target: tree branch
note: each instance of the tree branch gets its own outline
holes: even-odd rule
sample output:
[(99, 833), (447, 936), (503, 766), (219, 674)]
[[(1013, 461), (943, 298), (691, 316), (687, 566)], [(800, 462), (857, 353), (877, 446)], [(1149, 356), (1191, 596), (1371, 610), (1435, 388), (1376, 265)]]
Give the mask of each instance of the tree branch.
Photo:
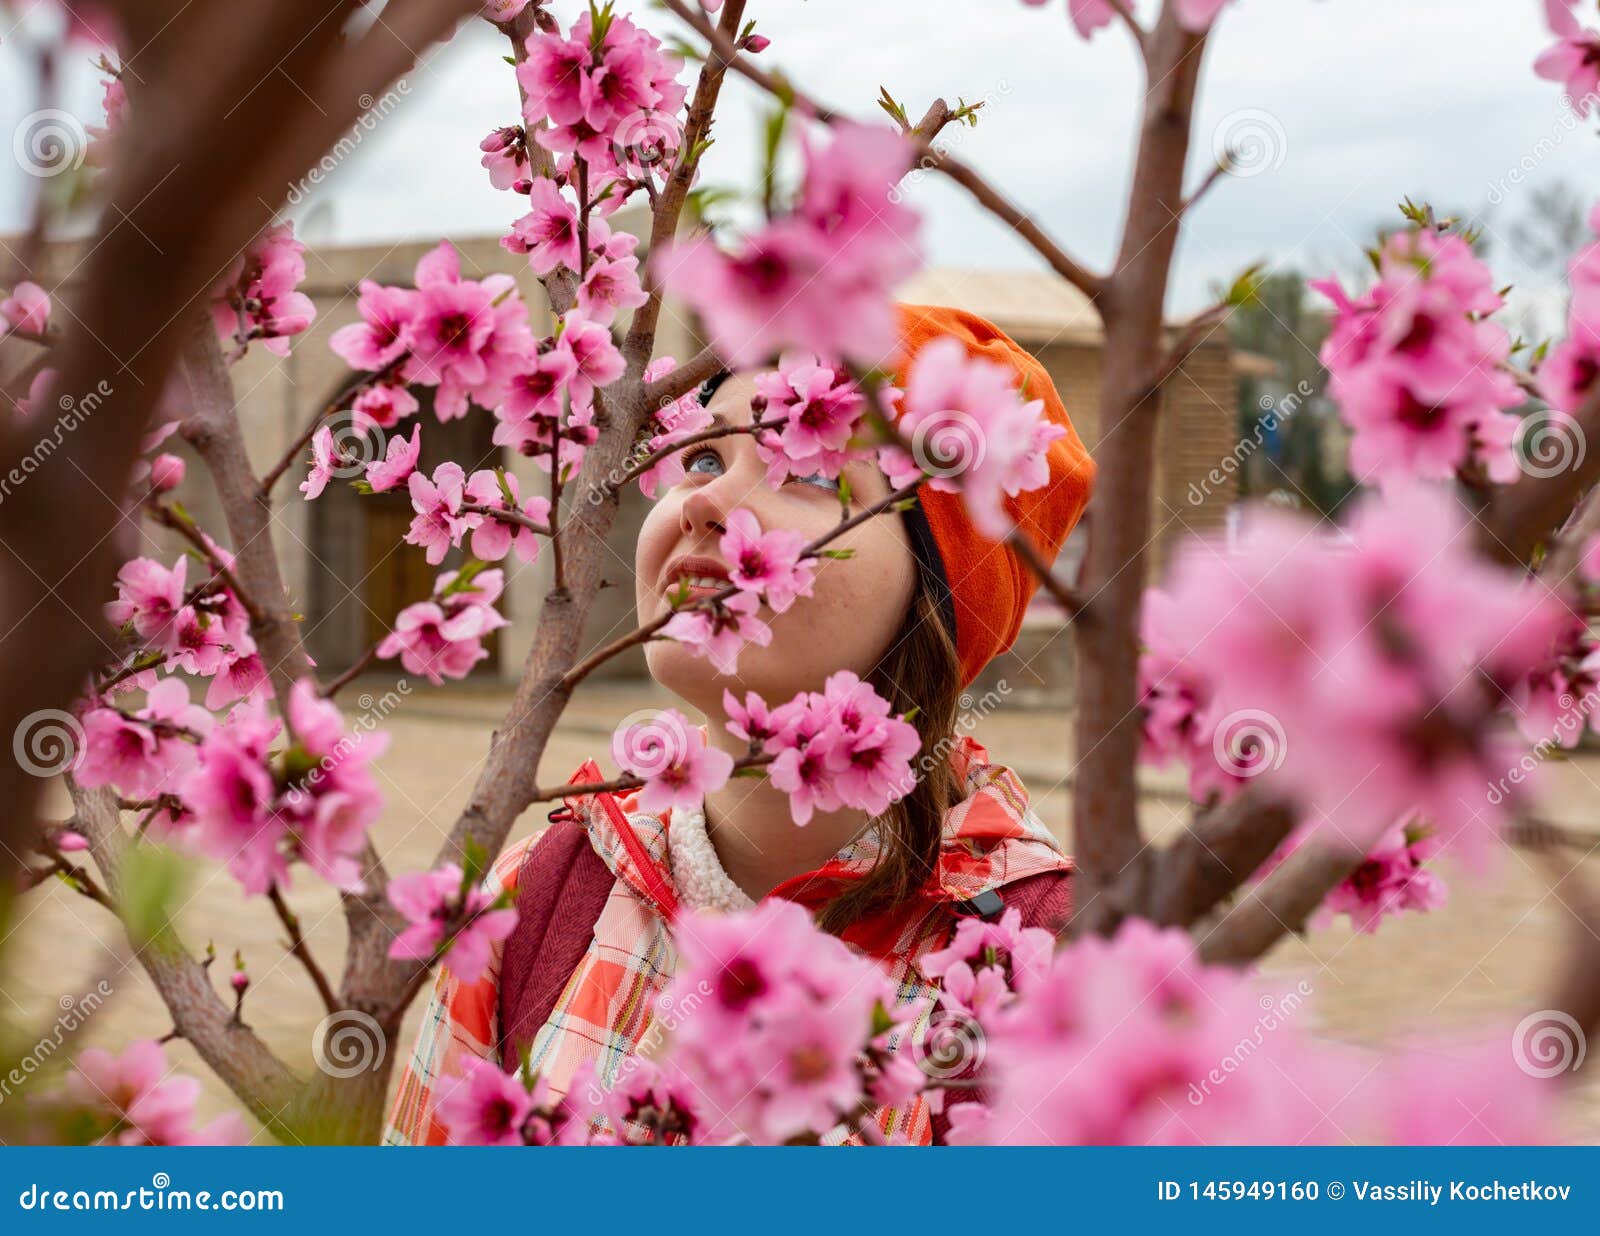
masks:
[[(982, 207), (1013, 229), (1059, 274), (1083, 292), (1091, 301), (1098, 302), (1104, 290), (1104, 280), (1070, 255), (1025, 213), (967, 164), (934, 145), (914, 128), (907, 135), (915, 150), (917, 166), (938, 171), (965, 189)], [(794, 101), (823, 123), (832, 124), (849, 118), (798, 90), (788, 81), (758, 67), (738, 51), (727, 33), (712, 26), (697, 9), (683, 0), (662, 0), (663, 5), (698, 32), (732, 69), (783, 102)]]

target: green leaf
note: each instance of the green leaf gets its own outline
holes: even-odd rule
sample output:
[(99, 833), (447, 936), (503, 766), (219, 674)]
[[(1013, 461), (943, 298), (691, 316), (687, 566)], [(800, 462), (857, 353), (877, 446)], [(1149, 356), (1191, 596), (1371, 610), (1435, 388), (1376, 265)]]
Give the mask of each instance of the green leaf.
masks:
[(509, 484), (504, 467), (496, 467), (495, 473), (503, 498), (508, 506), (517, 507), (517, 500)]
[(1263, 264), (1257, 263), (1240, 273), (1229, 289), (1223, 300), (1226, 305), (1236, 307), (1253, 306), (1259, 304), (1264, 280), (1262, 274)]
[(138, 949), (168, 931), (174, 909), (183, 903), (183, 891), (188, 882), (188, 864), (177, 854), (164, 846), (146, 842), (130, 847), (125, 858), (123, 876), (122, 909), (130, 941)]
[(745, 767), (735, 770), (732, 775), (738, 777), (757, 779), (763, 779), (768, 775), (765, 766), (758, 766), (756, 767)]
[(903, 105), (894, 99), (886, 87), (880, 85), (880, 95), (877, 101), (880, 107), (904, 128), (908, 129), (912, 127)]
[(463, 876), (460, 893), (463, 898), (470, 889), (478, 884), (488, 869), (489, 863), (488, 853), (484, 846), (474, 838), (469, 836), (466, 840), (462, 865)]
[(854, 557), (855, 549), (832, 549), (824, 548), (817, 551), (818, 556), (835, 559), (848, 559)]
[(474, 592), (478, 591), (473, 582), (475, 577), (487, 567), (487, 562), (473, 558), (469, 558), (448, 585), (438, 592), (437, 596), (441, 598), (467, 592)]

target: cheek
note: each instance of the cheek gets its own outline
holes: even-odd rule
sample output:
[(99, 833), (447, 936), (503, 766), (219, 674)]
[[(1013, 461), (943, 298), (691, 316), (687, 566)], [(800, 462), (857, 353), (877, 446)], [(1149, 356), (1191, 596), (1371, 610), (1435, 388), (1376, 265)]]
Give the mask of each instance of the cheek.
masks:
[(785, 654), (827, 665), (827, 669), (848, 668), (865, 675), (888, 648), (903, 624), (915, 587), (915, 561), (909, 544), (886, 520), (862, 528), (832, 544), (856, 551), (850, 559), (823, 559), (815, 575), (813, 596), (799, 599), (791, 609), (773, 620), (774, 647), (781, 646)]
[(636, 590), (636, 602), (641, 618), (647, 618), (655, 596), (655, 582), (658, 578), (677, 536), (678, 514), (678, 500), (668, 497), (660, 500), (649, 508), (642, 523), (636, 543), (634, 570)]

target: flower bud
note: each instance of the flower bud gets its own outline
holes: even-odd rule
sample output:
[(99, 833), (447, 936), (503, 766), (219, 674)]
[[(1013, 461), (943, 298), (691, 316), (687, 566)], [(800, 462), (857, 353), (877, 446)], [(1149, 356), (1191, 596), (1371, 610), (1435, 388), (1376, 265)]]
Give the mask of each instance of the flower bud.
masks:
[(158, 492), (167, 492), (177, 487), (183, 481), (186, 471), (186, 465), (184, 459), (169, 453), (164, 453), (157, 456), (151, 463), (151, 479), (154, 490)]

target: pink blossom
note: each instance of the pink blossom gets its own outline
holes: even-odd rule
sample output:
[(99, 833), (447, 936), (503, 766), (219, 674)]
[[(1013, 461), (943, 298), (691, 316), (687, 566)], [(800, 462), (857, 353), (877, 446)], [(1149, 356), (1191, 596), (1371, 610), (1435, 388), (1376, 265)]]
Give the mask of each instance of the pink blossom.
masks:
[(599, 257), (592, 260), (577, 295), (577, 307), (596, 323), (608, 326), (614, 322), (619, 312), (636, 308), (646, 303), (648, 297), (642, 287), (638, 273), (638, 260), (633, 255), (619, 258)]
[(1347, 913), (1356, 932), (1371, 934), (1384, 917), (1406, 911), (1426, 912), (1437, 908), (1445, 902), (1448, 889), (1436, 875), (1422, 866), (1437, 844), (1425, 829), (1416, 831), (1398, 826), (1387, 831), (1357, 870), (1331, 892), (1323, 904), (1328, 911)]
[(1600, 91), (1600, 33), (1581, 26), (1569, 0), (1546, 0), (1545, 6), (1548, 23), (1559, 41), (1543, 52), (1535, 61), (1534, 70), (1539, 77), (1563, 84), (1573, 110), (1580, 117), (1586, 116)]
[(15, 331), (34, 336), (43, 336), (47, 332), (51, 310), (50, 296), (37, 284), (30, 281), (21, 281), (15, 285), (10, 295), (0, 302), (0, 316), (8, 330)]
[[(984, 1085), (991, 1101), (983, 1120), (964, 1119), (956, 1141), (972, 1137), (999, 1144), (1103, 1145), (1313, 1143), (1331, 1141), (1339, 1132), (1324, 1116), (1350, 1085), (1335, 1049), (1316, 1052), (1289, 1018), (1297, 1004), (1260, 994), (1234, 970), (1200, 965), (1187, 933), (1130, 918), (1113, 938), (1085, 937), (1054, 956), (1025, 996), (1005, 1005), (985, 1023)], [(1251, 1054), (1243, 1066), (1223, 1074), (1222, 1063), (1248, 1038)], [(1261, 1033), (1266, 1009), (1274, 1019), (1271, 1033)]]
[(171, 491), (182, 483), (186, 470), (185, 460), (179, 457), (166, 452), (157, 456), (150, 464), (150, 476), (152, 488), (155, 492), (161, 493)]
[(311, 443), (313, 455), (312, 465), (305, 480), (300, 484), (299, 489), (309, 501), (319, 497), (342, 464), (342, 460), (338, 457), (331, 429), (327, 426), (321, 426), (314, 432)]
[(581, 1094), (598, 1108), (596, 1114), (608, 1120), (619, 1140), (638, 1145), (629, 1132), (642, 1126), (645, 1130), (645, 1144), (658, 1144), (670, 1137), (678, 1144), (694, 1144), (700, 1130), (700, 1122), (696, 1114), (701, 1104), (698, 1085), (669, 1061), (659, 1062), (637, 1055), (627, 1060), (613, 1085), (605, 1086), (595, 1079), (585, 1087), (575, 1084), (570, 1094)]
[(447, 461), (437, 467), (431, 479), (419, 472), (414, 472), (407, 481), (413, 509), (417, 512), (405, 537), (406, 542), (425, 548), (428, 564), (440, 564), (450, 549), (459, 545), (463, 535), (481, 521), (482, 516), (461, 513), (464, 497), (465, 475), (458, 464)]
[(637, 803), (642, 811), (660, 811), (670, 807), (697, 811), (706, 793), (721, 788), (731, 776), (734, 761), (730, 755), (706, 744), (699, 732), (678, 710), (668, 708), (657, 713), (649, 722), (627, 727), (613, 735), (612, 756), (624, 771), (645, 781)]
[(259, 337), (267, 349), (280, 357), (288, 354), (288, 337), (306, 331), (317, 314), (313, 300), (296, 289), (305, 280), (304, 246), (294, 237), (292, 223), (269, 227), (236, 262), (214, 293), (213, 315), (219, 336), (226, 342), (246, 343)]
[(510, 252), (528, 254), (530, 267), (536, 274), (547, 275), (561, 265), (574, 272), (580, 268), (579, 232), (576, 206), (562, 194), (555, 182), (547, 177), (539, 177), (532, 181), (528, 212), (514, 223), (511, 234), (501, 240), (503, 245)]
[(731, 581), (742, 589), (760, 594), (773, 611), (779, 613), (786, 611), (798, 597), (811, 595), (815, 560), (801, 558), (806, 538), (794, 530), (778, 529), (763, 532), (755, 515), (748, 510), (741, 508), (730, 513), (725, 522), (726, 531), (719, 541), (720, 554), (729, 562)]
[(1185, 29), (1195, 33), (1201, 33), (1209, 29), (1221, 10), (1231, 0), (1175, 0), (1174, 7), (1179, 22)]
[(735, 672), (739, 656), (746, 644), (770, 645), (772, 637), (771, 628), (755, 615), (761, 604), (751, 593), (741, 592), (714, 604), (710, 610), (703, 608), (687, 609), (674, 614), (661, 629), (661, 636), (679, 641), (696, 654), (710, 660), (720, 673), (730, 675)]
[(760, 365), (775, 351), (791, 347), (828, 357), (881, 366), (898, 347), (891, 290), (919, 267), (918, 215), (891, 198), (891, 191), (910, 165), (910, 151), (901, 135), (881, 126), (835, 125), (829, 146), (805, 142), (806, 176), (798, 208), (748, 238), (735, 254), (723, 254), (705, 237), (662, 248), (655, 256), (657, 277), (701, 314), (720, 353), (736, 366)]
[[(520, 495), (520, 483), (515, 475), (484, 469), (474, 473), (467, 483), (465, 491), (467, 499), (474, 504), (515, 512), (548, 527), (550, 504), (547, 498), (536, 496), (523, 502)], [(486, 562), (498, 561), (514, 550), (518, 560), (529, 563), (536, 562), (540, 551), (539, 534), (522, 524), (485, 516), (472, 533), (471, 547), (474, 557)], [(506, 498), (506, 490), (510, 495), (510, 502)]]
[(150, 799), (174, 791), (197, 763), (192, 739), (199, 739), (212, 728), (213, 718), (206, 709), (189, 703), (188, 687), (181, 678), (167, 677), (149, 691), (146, 704), (129, 718), (112, 708), (93, 708), (83, 717), (83, 752), (73, 774), (84, 786), (114, 785), (129, 798)]
[(772, 784), (789, 795), (791, 815), (797, 824), (806, 825), (815, 810), (827, 812), (849, 805), (877, 815), (910, 791), (916, 780), (909, 762), (921, 745), (915, 726), (889, 715), (889, 703), (851, 671), (839, 671), (829, 677), (822, 692), (808, 692), (771, 711), (764, 728), (774, 731), (763, 745), (777, 756), (768, 769)]
[(205, 707), (210, 710), (216, 710), (242, 699), (263, 700), (272, 696), (272, 687), (267, 675), (265, 663), (257, 652), (251, 651), (235, 657), (214, 675), (205, 699)]
[[(682, 107), (686, 91), (676, 80), (682, 61), (663, 52), (659, 41), (621, 14), (611, 17), (602, 40), (594, 47), (591, 15), (585, 11), (572, 26), (569, 38), (537, 33), (529, 38), (524, 61), (516, 71), (525, 96), (524, 117), (538, 144), (559, 155), (581, 158), (597, 173), (590, 186), (591, 194), (601, 190), (601, 182), (617, 186), (629, 180), (619, 167), (616, 150), (632, 146), (632, 129), (640, 116), (673, 116)], [(634, 187), (630, 183), (610, 195), (620, 204)]]
[(1388, 826), (1416, 812), (1435, 826), (1442, 842), (1479, 855), (1505, 810), (1482, 793), (1517, 759), (1504, 725), (1500, 692), (1533, 674), (1568, 621), (1568, 611), (1550, 593), (1478, 560), (1450, 498), (1433, 490), (1405, 490), (1359, 507), (1349, 525), (1348, 546), (1327, 543), (1297, 519), (1269, 514), (1236, 553), (1195, 540), (1181, 550), (1168, 589), (1181, 624), (1165, 631), (1170, 653), (1203, 680), (1217, 718), (1253, 723), (1272, 749), (1272, 758), (1250, 768), (1296, 799), (1305, 816), (1324, 818), (1351, 843), (1370, 847)]
[(566, 315), (556, 348), (571, 355), (575, 371), (568, 384), (574, 401), (587, 402), (594, 389), (606, 387), (622, 375), (626, 364), (614, 344), (610, 331), (605, 325), (588, 319), (581, 311), (574, 310)]
[(768, 483), (778, 485), (789, 475), (837, 477), (853, 455), (848, 446), (867, 404), (847, 370), (820, 363), (814, 355), (790, 352), (780, 358), (777, 371), (757, 375), (757, 393), (768, 401), (761, 420), (782, 420), (782, 429), (758, 433), (756, 440), (758, 453), (768, 465)]
[(359, 286), (358, 306), (362, 321), (335, 330), (329, 341), (330, 348), (354, 369), (375, 371), (383, 369), (407, 353), (409, 326), (417, 311), (418, 297), (412, 289), (383, 286), (365, 279)]
[[(1426, 1041), (1416, 1038), (1391, 1047), (1379, 1061), (1363, 1070), (1339, 1106), (1339, 1123), (1365, 1139), (1394, 1145), (1479, 1146), (1550, 1145), (1565, 1141), (1561, 1110), (1566, 1088), (1561, 1076), (1577, 1060), (1582, 1040), (1573, 1040), (1575, 1029), (1548, 1015), (1472, 1037)], [(1539, 1041), (1541, 1033), (1550, 1035), (1549, 1043)], [(1540, 1052), (1551, 1047), (1548, 1061)]]
[(436, 1114), (447, 1131), (450, 1145), (519, 1146), (524, 1144), (522, 1127), (534, 1109), (534, 1100), (517, 1076), (505, 1072), (495, 1061), (469, 1056), (463, 1063), (462, 1076), (445, 1080), (442, 1096), (437, 1103)]
[(527, 177), (529, 166), (525, 132), (520, 125), (504, 127), (494, 130), (481, 141), (479, 148), (484, 152), (481, 164), (490, 174), (491, 183), (494, 188), (503, 190), (512, 188), (517, 182)]
[(420, 425), (416, 425), (409, 440), (397, 434), (388, 441), (385, 459), (373, 461), (366, 466), (366, 479), (374, 493), (386, 492), (408, 482), (415, 471), (420, 455)]
[(835, 938), (816, 930), (804, 908), (782, 899), (769, 899), (750, 911), (727, 916), (686, 915), (674, 925), (680, 953), (675, 988), (710, 993), (679, 1026), (671, 1047), (672, 1061), (689, 1075), (703, 1094), (707, 1139), (725, 1138), (738, 1133), (757, 1143), (772, 1144), (828, 1130), (865, 1099), (865, 1080), (858, 1061), (874, 1034), (873, 1010), (894, 1005), (894, 990), (883, 971)]
[(380, 382), (368, 386), (358, 394), (351, 406), (353, 427), (360, 431), (370, 428), (391, 428), (401, 420), (415, 413), (420, 405), (416, 397), (403, 385), (387, 382)]
[(68, 1077), (67, 1090), (73, 1100), (114, 1120), (110, 1134), (119, 1145), (172, 1145), (241, 1144), (246, 1138), (244, 1123), (238, 1113), (228, 1113), (198, 1129), (193, 1128), (194, 1108), (200, 1092), (199, 1081), (183, 1075), (166, 1081), (168, 1066), (163, 1048), (152, 1039), (132, 1041), (118, 1057), (101, 1048), (88, 1048), (76, 1058), (74, 1072)]
[(1004, 505), (1005, 497), (1043, 486), (1049, 479), (1043, 456), (1048, 443), (1066, 432), (1062, 426), (1043, 420), (1041, 401), (1024, 403), (1016, 389), (1016, 373), (1001, 364), (968, 354), (962, 342), (947, 336), (923, 346), (912, 363), (897, 426), (910, 441), (913, 457), (927, 475), (932, 488), (961, 492), (963, 503), (979, 530), (996, 541), (1005, 538), (1012, 526)]
[(240, 704), (201, 743), (199, 767), (182, 788), (182, 797), (195, 814), (182, 835), (196, 849), (225, 863), (249, 894), (263, 893), (275, 883), (286, 883), (289, 859), (300, 858), (336, 886), (346, 890), (359, 889), (361, 872), (355, 860), (383, 803), (368, 766), (387, 746), (387, 734), (347, 735), (335, 705), (320, 698), (311, 679), (301, 679), (293, 688), (287, 705), (297, 745), (278, 774), (268, 752), (279, 727), (256, 701)]
[(116, 626), (131, 623), (136, 634), (146, 642), (169, 643), (172, 624), (184, 604), (188, 558), (179, 557), (172, 568), (165, 568), (151, 559), (140, 557), (125, 563), (119, 571), (117, 581), (118, 599), (108, 604), (106, 610), (109, 621)]
[(797, 721), (792, 711), (786, 716), (779, 710), (771, 709), (758, 693), (747, 691), (743, 703), (726, 687), (723, 694), (724, 711), (727, 718), (725, 729), (755, 746), (786, 737), (786, 731)]
[(399, 656), (406, 671), (424, 675), (437, 686), (445, 678), (462, 679), (489, 654), (482, 642), (491, 632), (506, 625), (506, 621), (493, 607), (503, 588), (503, 573), (497, 569), (479, 572), (464, 588), (453, 589), (458, 573), (450, 571), (440, 576), (433, 599), (408, 606), (396, 617), (394, 630), (380, 643), (376, 654), (381, 658)]
[(506, 938), (514, 927), (517, 915), (515, 908), (492, 909), (493, 899), (479, 886), (470, 887), (462, 894), (463, 870), (456, 864), (448, 863), (432, 871), (408, 873), (394, 878), (389, 884), (389, 899), (411, 925), (393, 940), (387, 956), (394, 959), (430, 960), (449, 932), (455, 931), (441, 962), (464, 983), (478, 981), (489, 964), (491, 945)]
[(514, 20), (527, 6), (528, 0), (485, 0), (483, 10), (485, 18), (490, 21), (503, 24)]
[(1336, 319), (1321, 354), (1330, 374), (1329, 390), (1353, 432), (1350, 460), (1358, 478), (1389, 485), (1414, 477), (1446, 480), (1471, 459), (1480, 462), (1493, 480), (1507, 484), (1519, 475), (1512, 441), (1518, 421), (1506, 411), (1521, 404), (1523, 395), (1505, 370), (1510, 343), (1503, 329), (1485, 318), (1503, 305), (1490, 272), (1460, 237), (1425, 228), (1397, 233), (1387, 241), (1379, 257), (1380, 279), (1370, 292), (1353, 302), (1333, 279), (1311, 284), (1334, 302)]

